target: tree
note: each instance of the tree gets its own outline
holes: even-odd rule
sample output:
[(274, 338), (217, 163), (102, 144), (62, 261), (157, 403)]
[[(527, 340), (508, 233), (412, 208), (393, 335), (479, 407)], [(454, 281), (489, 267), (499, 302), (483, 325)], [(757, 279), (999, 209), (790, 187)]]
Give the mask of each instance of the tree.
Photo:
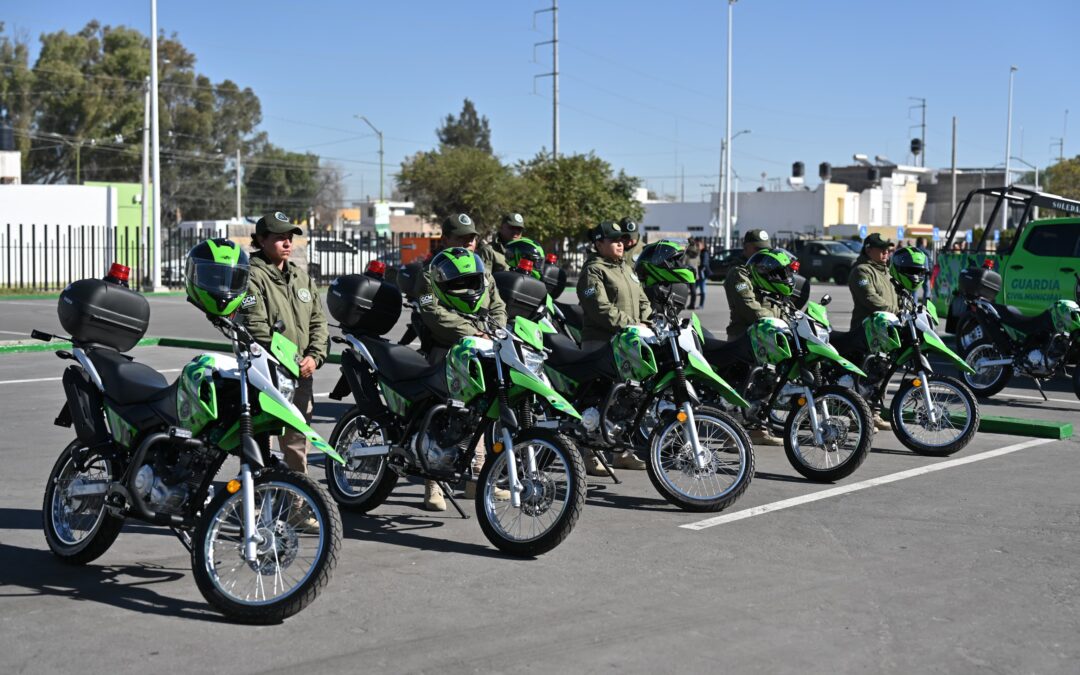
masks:
[(466, 97), (461, 113), (458, 117), (448, 114), (442, 126), (435, 131), (442, 147), (447, 148), (475, 148), (492, 155), (491, 136), (488, 119), (484, 117), (479, 117), (473, 103)]
[(581, 239), (587, 229), (604, 220), (618, 220), (624, 217), (640, 220), (644, 211), (643, 206), (634, 197), (634, 191), (641, 182), (621, 171), (614, 175), (610, 164), (593, 154), (562, 156), (553, 159), (549, 153), (541, 152), (531, 160), (520, 162), (517, 168), (521, 183), (518, 190), (519, 210), (526, 215), (527, 232), (531, 238), (547, 240), (565, 237)]
[(1060, 162), (1049, 167), (1043, 177), (1044, 189), (1060, 196), (1075, 199), (1080, 199), (1080, 155)]
[(253, 158), (247, 159), (244, 174), (245, 206), (257, 213), (281, 210), (294, 219), (304, 219), (315, 206), (320, 187), (319, 180), (318, 156), (310, 153), (293, 153), (267, 143)]
[(439, 150), (418, 153), (403, 162), (397, 181), (399, 190), (415, 202), (418, 212), (433, 216), (438, 222), (451, 213), (460, 212), (468, 213), (478, 225), (486, 230), (493, 230), (502, 214), (518, 208), (513, 198), (515, 190), (513, 171), (488, 152), (475, 147), (444, 147)]
[[(0, 33), (0, 104), (8, 110), (23, 152), (24, 182), (75, 183), (77, 156), (79, 180), (140, 181), (145, 84), (149, 72), (150, 50), (149, 38), (133, 28), (104, 26), (93, 20), (75, 35), (62, 31), (41, 35), (41, 52), (31, 69), (25, 42)], [(220, 218), (234, 213), (235, 153), (257, 160), (267, 155), (276, 162), (297, 162), (286, 186), (280, 181), (269, 187), (252, 185), (253, 192), (264, 199), (273, 196), (268, 190), (281, 188), (284, 199), (292, 200), (317, 179), (318, 159), (305, 155), (283, 157), (257, 128), (261, 120), (261, 105), (253, 91), (228, 80), (216, 84), (195, 70), (196, 57), (174, 35), (159, 37), (160, 66), (159, 99), (160, 103), (161, 201), (166, 220)]]

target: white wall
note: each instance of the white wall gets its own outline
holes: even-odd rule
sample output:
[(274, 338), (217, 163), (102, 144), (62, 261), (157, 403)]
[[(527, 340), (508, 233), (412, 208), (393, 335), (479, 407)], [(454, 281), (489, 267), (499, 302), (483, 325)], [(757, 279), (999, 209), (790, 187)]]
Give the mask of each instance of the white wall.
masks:
[(820, 189), (812, 191), (782, 191), (742, 192), (738, 194), (737, 228), (741, 233), (751, 229), (763, 229), (771, 233), (789, 232), (812, 233), (822, 233), (824, 225), (824, 190)]
[(24, 224), (53, 225), (97, 225), (115, 227), (117, 222), (117, 198), (115, 189), (99, 186), (64, 185), (0, 185), (0, 226)]
[(710, 226), (710, 221), (715, 218), (715, 210), (709, 202), (651, 202), (644, 204), (645, 213), (641, 224), (645, 234), (652, 241), (664, 236), (676, 237), (699, 236), (716, 236), (716, 232)]

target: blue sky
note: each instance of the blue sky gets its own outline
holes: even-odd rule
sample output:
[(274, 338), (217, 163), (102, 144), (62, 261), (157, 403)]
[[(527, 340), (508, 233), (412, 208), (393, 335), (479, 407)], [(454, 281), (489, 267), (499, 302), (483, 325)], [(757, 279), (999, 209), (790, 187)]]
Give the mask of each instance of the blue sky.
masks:
[[(928, 99), (927, 166), (948, 166), (951, 116), (959, 117), (959, 165), (990, 166), (1004, 162), (1009, 65), (1016, 65), (1012, 153), (1042, 167), (1056, 154), (1050, 138), (1062, 136), (1066, 108), (1071, 111), (1065, 155), (1080, 154), (1080, 3), (1075, 0), (914, 0), (895, 2), (868, 0), (740, 0), (735, 6), (733, 130), (752, 130), (734, 142), (733, 165), (746, 187), (760, 184), (762, 171), (775, 178), (789, 175), (791, 163), (801, 159), (812, 177), (821, 160), (843, 166), (856, 151), (904, 162), (918, 116), (910, 96)], [(551, 81), (533, 76), (550, 70), (550, 47), (533, 48), (533, 43), (550, 39), (550, 13), (541, 14), (533, 31), (533, 11), (551, 6), (543, 0), (346, 2), (159, 0), (159, 23), (198, 56), (197, 68), (215, 81), (227, 78), (254, 89), (263, 103), (263, 127), (277, 145), (338, 159), (346, 172), (346, 196), (357, 199), (378, 189), (377, 141), (353, 114), (364, 114), (385, 132), (387, 173), (396, 171), (403, 156), (435, 146), (434, 128), (468, 96), (491, 121), (494, 150), (507, 161), (530, 157), (551, 143)], [(562, 153), (593, 151), (658, 190), (678, 194), (683, 171), (686, 200), (701, 199), (705, 183), (716, 183), (723, 126), (727, 3), (722, 0), (643, 1), (563, 0), (559, 14)], [(0, 0), (0, 20), (32, 37), (59, 29), (76, 31), (91, 19), (149, 30), (149, 1)]]

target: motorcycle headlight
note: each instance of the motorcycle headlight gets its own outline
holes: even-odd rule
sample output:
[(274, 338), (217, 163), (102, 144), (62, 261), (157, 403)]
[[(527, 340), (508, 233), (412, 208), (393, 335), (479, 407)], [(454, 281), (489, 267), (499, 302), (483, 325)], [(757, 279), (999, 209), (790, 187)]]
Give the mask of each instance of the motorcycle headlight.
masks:
[(293, 402), (296, 387), (296, 383), (292, 378), (283, 368), (277, 367), (277, 389), (289, 402)]
[(545, 357), (543, 354), (529, 348), (523, 346), (521, 349), (522, 357), (522, 361), (529, 371), (538, 376), (542, 376), (543, 368)]
[(826, 328), (820, 324), (814, 323), (813, 325), (816, 336), (828, 345), (829, 339), (830, 331)]

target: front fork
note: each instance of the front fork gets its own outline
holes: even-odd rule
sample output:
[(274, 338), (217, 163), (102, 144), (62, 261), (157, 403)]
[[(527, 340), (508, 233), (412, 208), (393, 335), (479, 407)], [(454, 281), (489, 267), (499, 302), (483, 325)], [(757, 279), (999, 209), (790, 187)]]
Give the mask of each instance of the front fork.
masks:
[(264, 538), (257, 530), (255, 515), (254, 479), (249, 465), (244, 461), (241, 465), (241, 480), (244, 533), (244, 558), (246, 562), (253, 563), (257, 560), (257, 552), (259, 545), (264, 544)]
[(711, 458), (701, 445), (696, 426), (696, 420), (689, 394), (689, 385), (686, 378), (676, 338), (673, 336), (668, 339), (675, 362), (677, 386), (676, 396), (683, 399), (679, 407), (685, 418), (682, 422), (691, 446), (696, 469), (703, 470), (709, 465)]
[[(504, 452), (507, 452), (508, 478), (511, 506), (515, 508), (521, 508), (521, 497), (524, 487), (518, 477), (517, 460), (514, 450), (513, 439), (507, 424), (501, 423), (501, 436), (504, 447)], [(502, 361), (496, 352), (495, 364), (497, 377), (499, 382), (499, 398), (500, 410), (503, 415), (510, 413), (509, 394), (506, 381), (505, 381)], [(534, 448), (529, 444), (526, 455), (528, 469), (533, 476), (537, 470), (537, 466)]]
[(829, 417), (828, 411), (824, 406), (819, 417), (812, 389), (808, 386), (804, 386), (803, 393), (806, 399), (806, 403), (813, 433), (815, 445), (822, 446), (824, 443), (821, 427), (823, 421), (827, 421)]
[(925, 408), (927, 412), (928, 421), (932, 424), (938, 424), (938, 416), (933, 403), (929, 387), (929, 380), (925, 372), (921, 370), (918, 373), (922, 386), (920, 387)]

